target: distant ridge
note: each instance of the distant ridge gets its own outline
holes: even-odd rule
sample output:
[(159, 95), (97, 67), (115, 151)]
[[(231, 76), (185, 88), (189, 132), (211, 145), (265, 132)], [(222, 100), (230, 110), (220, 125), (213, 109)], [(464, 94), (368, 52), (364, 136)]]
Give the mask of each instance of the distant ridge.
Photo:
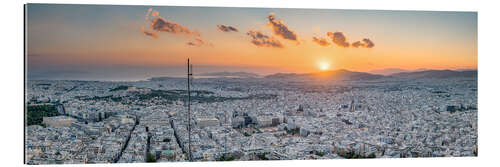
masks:
[(405, 72), (409, 72), (409, 70), (406, 70), (398, 68), (385, 68), (387, 69), (382, 69), (372, 70), (367, 73), (382, 75), (389, 75), (397, 73)]
[(477, 79), (477, 70), (458, 71), (448, 70), (425, 70), (427, 71), (409, 72), (403, 72), (389, 75), (393, 77), (404, 78), (420, 79), (431, 78), (436, 79), (441, 78), (445, 78), (466, 77), (476, 77)]
[(319, 79), (340, 80), (370, 80), (382, 78), (384, 77), (383, 75), (379, 75), (362, 72), (356, 72), (350, 71), (343, 69), (339, 69), (341, 70), (336, 70), (320, 72), (312, 73), (299, 74), (293, 73), (279, 73), (265, 76), (264, 78), (269, 79), (313, 79), (311, 80)]
[[(466, 78), (477, 78), (477, 70), (466, 70), (462, 71), (454, 70), (432, 70), (416, 71), (402, 72), (396, 73), (389, 75), (384, 75), (374, 74), (366, 72), (358, 72), (342, 69), (336, 70), (320, 72), (297, 74), (299, 73), (277, 73), (269, 75), (264, 76), (263, 79), (276, 80), (280, 79), (289, 80), (356, 80), (371, 80), (389, 78), (414, 79), (436, 79), (459, 78), (459, 77)], [(261, 78), (261, 76), (257, 74), (245, 72), (215, 72), (211, 73), (202, 73), (195, 76), (205, 76), (215, 78), (224, 78), (228, 77), (245, 78)], [(153, 77), (148, 80), (153, 81), (160, 81), (170, 79), (184, 79), (181, 77)]]
[(181, 77), (152, 77), (147, 80), (152, 81), (162, 81), (166, 80), (179, 79), (185, 79)]
[(258, 74), (246, 72), (213, 72), (211, 73), (207, 73), (195, 74), (195, 75), (200, 76), (204, 76), (221, 77), (230, 77), (247, 78), (254, 78), (261, 77)]
[(382, 69), (372, 70), (367, 73), (371, 73), (372, 74), (387, 75), (385, 76), (390, 75), (398, 73), (409, 72), (417, 72), (430, 70), (425, 68), (421, 68), (414, 70), (409, 70), (397, 68), (385, 68), (387, 69)]

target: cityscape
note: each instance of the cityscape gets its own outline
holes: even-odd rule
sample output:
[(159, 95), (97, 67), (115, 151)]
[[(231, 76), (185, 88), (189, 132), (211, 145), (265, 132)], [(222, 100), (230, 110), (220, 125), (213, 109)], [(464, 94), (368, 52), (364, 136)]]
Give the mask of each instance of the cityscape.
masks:
[[(477, 34), (477, 12), (411, 12), (296, 9), (261, 9), (243, 8), (239, 14), (234, 8), (159, 7), (131, 6), (29, 4), (27, 8), (27, 42), (25, 100), (25, 163), (30, 165), (51, 164), (143, 163), (165, 162), (286, 160), (396, 158), (461, 157), (478, 156), (478, 104)], [(339, 15), (344, 12), (346, 18), (368, 20), (356, 17), (359, 13), (385, 21), (388, 14), (414, 19), (416, 24), (429, 14), (440, 15), (433, 20), (443, 22), (430, 30), (421, 30), (436, 36), (436, 40), (443, 41), (439, 54), (432, 54), (428, 57), (419, 55), (438, 51), (423, 41), (426, 37), (415, 35), (416, 48), (408, 48), (404, 43), (388, 47), (390, 42), (383, 37), (396, 41), (400, 37), (372, 35), (385, 27), (374, 27), (374, 31), (361, 29), (360, 41), (350, 41), (342, 31), (327, 31), (304, 40), (306, 36), (295, 21), (309, 22), (299, 19), (281, 18), (294, 11), (300, 11), (307, 15)], [(106, 19), (106, 13), (132, 11), (139, 20), (130, 41), (122, 40), (107, 42), (111, 38), (127, 38), (116, 34), (105, 34), (109, 30), (93, 29), (92, 41), (85, 34), (74, 41), (64, 33), (72, 26), (80, 26), (89, 20), (108, 25), (95, 18)], [(240, 25), (209, 24), (221, 40), (210, 39), (210, 32), (189, 28), (169, 20), (204, 13), (209, 17), (226, 9), (238, 16), (261, 12), (264, 17), (258, 17), (264, 24), (258, 23), (247, 31)], [(73, 16), (61, 18), (54, 16), (69, 10), (74, 11)], [(396, 58), (385, 55), (403, 52), (409, 52)], [(139, 46), (134, 41), (148, 40), (147, 44)], [(61, 21), (69, 25), (53, 23), (47, 26), (44, 21), (53, 22)], [(90, 12), (89, 16), (76, 16), (81, 12)], [(464, 24), (457, 30), (449, 30), (454, 26)], [(169, 46), (158, 47), (160, 40)], [(229, 33), (242, 33), (236, 36), (225, 36)], [(467, 32), (459, 35), (448, 31)], [(144, 55), (136, 55), (138, 51), (145, 51)], [(198, 13), (190, 15), (183, 12), (189, 11)], [(127, 26), (117, 32), (128, 31)], [(273, 58), (274, 54), (284, 56), (280, 58)], [(421, 23), (435, 25), (434, 21)], [(169, 56), (151, 57), (156, 54)], [(323, 53), (323, 49), (332, 49)]]

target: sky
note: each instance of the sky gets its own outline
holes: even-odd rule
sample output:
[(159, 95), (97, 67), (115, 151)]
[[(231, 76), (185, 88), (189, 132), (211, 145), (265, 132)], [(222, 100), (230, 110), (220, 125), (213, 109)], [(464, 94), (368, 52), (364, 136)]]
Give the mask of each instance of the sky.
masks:
[(381, 69), (396, 68), (411, 70), (424, 68), (429, 69), (477, 69), (477, 12), (401, 11), (317, 9), (236, 8), (151, 6), (72, 5), (42, 4), (28, 4), (26, 11), (26, 49), (27, 73), (28, 79), (73, 79), (96, 80), (129, 80), (142, 79), (154, 76), (172, 76), (183, 75), (186, 71), (185, 66), (187, 58), (194, 64), (194, 72), (240, 71), (257, 73), (263, 75), (284, 72), (305, 73), (339, 69), (364, 72)]

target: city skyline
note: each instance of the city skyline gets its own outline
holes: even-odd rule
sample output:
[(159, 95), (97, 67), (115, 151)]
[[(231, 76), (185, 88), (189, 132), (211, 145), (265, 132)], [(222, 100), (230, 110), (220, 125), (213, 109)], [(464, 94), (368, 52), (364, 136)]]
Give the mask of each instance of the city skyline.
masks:
[(385, 11), (373, 10), (238, 8), (84, 5), (28, 4), (26, 8), (26, 38), (24, 108), (24, 163), (29, 165), (48, 164), (146, 163), (163, 162), (248, 161), (282, 160), (453, 157), (478, 157), (478, 91), (477, 50), (477, 12)]
[[(477, 12), (399, 11), (316, 9), (231, 8), (197, 7), (125, 6), (65, 5), (30, 4), (27, 8), (27, 53), (28, 77), (39, 78), (46, 76), (76, 76), (85, 73), (107, 76), (125, 71), (136, 74), (142, 78), (149, 76), (179, 75), (185, 72), (183, 68), (178, 69), (188, 57), (201, 71), (215, 72), (220, 71), (242, 71), (263, 74), (269, 74), (281, 72), (306, 73), (328, 70), (343, 69), (364, 72), (375, 70), (393, 68), (412, 70), (423, 68), (430, 69), (477, 69)], [(171, 25), (178, 29), (167, 29)]]

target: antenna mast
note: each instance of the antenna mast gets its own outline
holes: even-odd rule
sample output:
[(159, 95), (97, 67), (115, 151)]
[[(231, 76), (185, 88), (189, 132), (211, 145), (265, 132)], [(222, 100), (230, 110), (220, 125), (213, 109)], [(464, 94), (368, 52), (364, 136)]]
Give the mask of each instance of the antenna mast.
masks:
[(224, 147), (224, 154), (227, 154), (227, 137), (229, 134), (228, 128), (227, 117), (227, 110), (223, 111), (225, 112), (224, 115), (224, 120), (225, 124), (224, 122), (225, 131), (227, 132), (225, 136)]
[(192, 74), (192, 66), (189, 61), (189, 59), (187, 60), (188, 70), (187, 76), (188, 82), (187, 86), (188, 100), (188, 155), (189, 161), (192, 161), (191, 146), (191, 107), (190, 109), (191, 104), (190, 89), (190, 85)]

